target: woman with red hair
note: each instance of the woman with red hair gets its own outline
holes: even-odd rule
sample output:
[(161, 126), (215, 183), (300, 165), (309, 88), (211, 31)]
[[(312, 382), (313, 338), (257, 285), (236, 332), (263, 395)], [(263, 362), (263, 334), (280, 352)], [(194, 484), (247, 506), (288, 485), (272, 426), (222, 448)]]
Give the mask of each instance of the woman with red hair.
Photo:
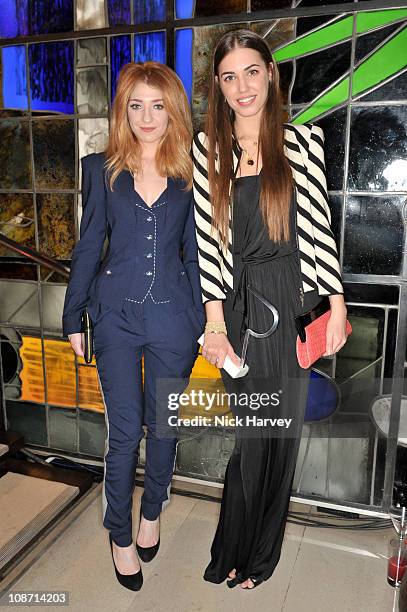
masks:
[[(198, 351), (197, 339), (202, 333), (205, 319), (201, 296), (192, 197), (192, 161), (190, 155), (192, 127), (189, 105), (183, 86), (174, 72), (164, 65), (154, 62), (141, 64), (129, 63), (121, 70), (112, 111), (109, 142), (105, 152), (82, 158), (82, 178), (83, 210), (79, 241), (74, 249), (63, 315), (63, 328), (76, 354), (83, 357), (83, 335), (81, 331), (81, 313), (86, 306), (93, 323), (95, 354), (100, 385), (104, 399), (107, 433), (104, 463), (103, 504), (103, 524), (109, 530), (110, 544), (117, 578), (122, 585), (134, 591), (141, 589), (143, 579), (138, 556), (147, 563), (156, 555), (159, 545), (159, 515), (169, 500), (169, 492), (176, 454), (176, 433), (159, 434), (160, 420), (168, 409), (158, 398), (158, 382), (160, 378), (177, 380), (174, 384), (180, 393), (186, 386)], [(147, 425), (144, 491), (141, 501), (139, 530), (136, 542), (137, 556), (132, 537), (132, 497), (143, 425)], [(109, 244), (101, 262), (101, 254), (106, 238)], [(142, 377), (142, 358), (144, 358), (144, 387)]]

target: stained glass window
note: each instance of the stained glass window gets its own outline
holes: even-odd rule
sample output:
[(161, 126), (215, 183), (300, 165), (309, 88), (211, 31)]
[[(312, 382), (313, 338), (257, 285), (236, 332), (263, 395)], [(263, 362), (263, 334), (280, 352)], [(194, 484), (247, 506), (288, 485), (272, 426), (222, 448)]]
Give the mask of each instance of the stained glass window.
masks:
[(73, 30), (73, 0), (29, 0), (2, 0), (1, 4), (0, 21), (0, 37), (11, 38), (21, 36), (45, 34), (49, 33), (68, 32)]
[(190, 103), (192, 99), (192, 80), (193, 76), (192, 71), (192, 56), (193, 34), (193, 29), (179, 29), (175, 31), (175, 70), (182, 81)]
[(131, 45), (130, 36), (124, 36), (112, 37), (110, 41), (111, 78), (111, 100), (113, 101), (116, 89), (117, 78), (122, 66), (131, 61)]
[(107, 68), (103, 66), (94, 66), (80, 69), (77, 70), (76, 79), (77, 77), (77, 112), (81, 114), (94, 114), (98, 115), (107, 113), (108, 105), (107, 78)]
[[(9, 238), (21, 244), (35, 248), (35, 219), (32, 194), (26, 193), (0, 193), (0, 232)], [(17, 257), (16, 252), (10, 250), (6, 247), (0, 244), (0, 257), (8, 256), (9, 257)]]
[(165, 63), (166, 57), (165, 32), (153, 32), (151, 33), (141, 34), (135, 35), (134, 50), (134, 58), (136, 62), (144, 62), (149, 60), (153, 60), (158, 62)]
[(28, 46), (30, 71), (31, 104), (32, 110), (38, 110), (71, 114), (74, 110), (74, 55), (73, 42), (57, 42), (33, 44)]
[(35, 179), (37, 188), (46, 189), (73, 189), (75, 186), (75, 174), (74, 170), (75, 150), (75, 139), (74, 124), (73, 120), (59, 119), (46, 119), (42, 120), (36, 119), (33, 123), (32, 127), (33, 139), (33, 149), (35, 168)]
[(355, 190), (384, 191), (392, 191), (407, 190), (407, 106), (403, 105), (356, 107), (352, 108), (351, 121), (348, 187)]
[[(131, 23), (131, 19), (130, 0), (107, 0), (107, 8), (108, 14), (109, 26), (113, 26)], [(144, 4), (143, 2), (140, 4)]]
[(10, 46), (1, 48), (2, 84), (2, 98), (3, 102), (2, 106), (6, 109), (19, 109), (24, 110), (28, 109), (27, 81), (26, 64), (26, 50), (24, 46)]
[(243, 12), (247, 11), (247, 0), (224, 0), (220, 3), (219, 0), (195, 0), (195, 11), (194, 16), (196, 17), (231, 14)]
[(88, 118), (86, 119), (79, 119), (78, 125), (79, 158), (92, 153), (97, 153), (103, 151), (106, 147), (108, 135), (108, 122), (107, 118)]
[(85, 65), (104, 64), (107, 62), (106, 42), (106, 38), (91, 38), (89, 39), (82, 39), (77, 41), (77, 66)]
[(353, 196), (348, 199), (346, 210), (345, 238), (344, 253), (344, 271), (359, 274), (388, 274), (392, 275), (400, 273), (403, 254), (403, 246), (405, 235), (402, 213), (404, 198), (395, 196), (391, 198), (367, 196)]
[(0, 189), (30, 189), (32, 185), (31, 180), (31, 168), (30, 145), (29, 125), (27, 121), (18, 121), (9, 119), (0, 121)]
[(79, 29), (92, 29), (107, 27), (107, 18), (105, 10), (105, 0), (76, 0), (76, 27)]
[(54, 193), (50, 194), (40, 193), (37, 197), (38, 233), (39, 244), (41, 252), (52, 258), (65, 260), (70, 258), (75, 242), (74, 198), (73, 194), (58, 194)]
[(137, 24), (159, 21), (165, 21), (166, 15), (166, 0), (145, 0), (141, 2), (138, 0), (134, 0), (134, 23)]
[(0, 38), (12, 38), (20, 36), (24, 36), (29, 34), (28, 2), (28, 0), (2, 0), (0, 14)]
[(185, 19), (193, 17), (195, 0), (175, 0), (175, 14), (177, 19)]
[(52, 0), (52, 3), (48, 0), (29, 0), (29, 12), (30, 34), (34, 35), (40, 34), (73, 31), (73, 0)]

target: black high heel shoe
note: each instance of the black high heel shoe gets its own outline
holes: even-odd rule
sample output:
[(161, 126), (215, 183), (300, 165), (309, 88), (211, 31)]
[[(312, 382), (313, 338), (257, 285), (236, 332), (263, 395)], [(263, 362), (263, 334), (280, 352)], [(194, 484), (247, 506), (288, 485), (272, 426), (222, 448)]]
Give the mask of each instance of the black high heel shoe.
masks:
[[(156, 555), (159, 549), (160, 543), (160, 535), (158, 541), (154, 546), (148, 547), (142, 547), (136, 543), (136, 548), (140, 558), (144, 562), (150, 562)], [(140, 506), (140, 512), (139, 519), (141, 523), (142, 510)]]
[(130, 590), (135, 591), (139, 591), (143, 584), (143, 576), (141, 567), (137, 573), (128, 575), (122, 574), (117, 570), (113, 555), (113, 551), (112, 540), (111, 534), (109, 532), (109, 539), (112, 557), (114, 567), (117, 579), (120, 584), (124, 587)]

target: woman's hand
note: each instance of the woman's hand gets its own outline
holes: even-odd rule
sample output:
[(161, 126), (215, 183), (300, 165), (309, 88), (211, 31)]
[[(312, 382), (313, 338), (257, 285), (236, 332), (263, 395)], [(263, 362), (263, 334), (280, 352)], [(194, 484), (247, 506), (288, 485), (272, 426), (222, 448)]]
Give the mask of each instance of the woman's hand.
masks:
[(77, 356), (84, 357), (84, 349), (83, 351), (84, 343), (84, 334), (80, 332), (79, 333), (75, 333), (68, 335), (68, 338), (70, 342), (72, 348), (76, 354)]
[(240, 366), (240, 360), (235, 353), (227, 337), (224, 333), (206, 333), (204, 337), (204, 343), (202, 349), (202, 355), (206, 358), (208, 362), (219, 368), (223, 367), (226, 356), (229, 356), (232, 361), (238, 366)]
[(347, 311), (342, 294), (341, 295), (330, 296), (331, 314), (327, 325), (326, 336), (326, 351), (322, 356), (329, 356), (339, 351), (344, 345), (347, 339), (346, 328)]

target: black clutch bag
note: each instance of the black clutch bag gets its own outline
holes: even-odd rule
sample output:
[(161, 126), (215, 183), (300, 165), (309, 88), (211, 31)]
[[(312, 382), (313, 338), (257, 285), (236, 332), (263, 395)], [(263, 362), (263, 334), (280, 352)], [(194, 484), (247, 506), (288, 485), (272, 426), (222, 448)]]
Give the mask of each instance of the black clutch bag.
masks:
[(81, 331), (84, 335), (84, 359), (87, 364), (92, 363), (94, 345), (93, 344), (93, 325), (88, 312), (86, 308), (82, 313), (81, 320), (82, 325), (81, 327)]

